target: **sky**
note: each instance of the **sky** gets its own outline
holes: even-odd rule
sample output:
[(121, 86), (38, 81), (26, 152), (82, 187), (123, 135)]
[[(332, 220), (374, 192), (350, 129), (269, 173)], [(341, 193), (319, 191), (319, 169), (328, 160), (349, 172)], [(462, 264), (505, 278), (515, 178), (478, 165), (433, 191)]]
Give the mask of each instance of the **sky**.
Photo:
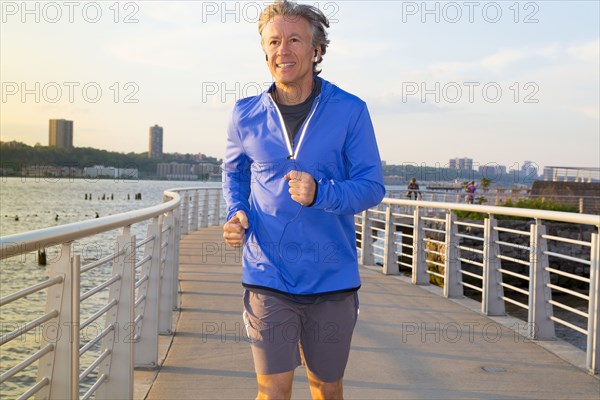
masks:
[[(325, 1), (304, 3), (315, 5), (330, 19), (329, 44), (320, 76), (363, 99), (369, 108), (382, 158), (389, 164), (443, 166), (456, 157), (473, 158), (475, 165), (498, 164), (517, 169), (527, 160), (539, 166), (600, 167), (600, 10), (598, 1)], [(272, 82), (260, 44), (257, 28), (258, 15), (269, 2), (135, 1), (112, 1), (87, 2), (71, 1), (1, 1), (0, 52), (0, 78), (2, 85), (0, 117), (0, 140), (48, 145), (48, 119), (64, 118), (74, 120), (74, 145), (129, 153), (148, 151), (148, 128), (156, 123), (164, 128), (163, 152), (200, 153), (220, 158), (224, 155), (227, 123), (235, 100), (263, 92)]]

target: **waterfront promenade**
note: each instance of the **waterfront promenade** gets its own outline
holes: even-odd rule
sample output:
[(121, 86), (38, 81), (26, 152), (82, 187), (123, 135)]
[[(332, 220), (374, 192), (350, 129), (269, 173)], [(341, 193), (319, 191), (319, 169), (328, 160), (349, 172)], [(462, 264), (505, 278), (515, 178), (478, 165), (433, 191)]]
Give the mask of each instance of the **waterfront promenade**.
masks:
[[(345, 378), (345, 399), (600, 399), (600, 380), (506, 327), (523, 328), (525, 323), (505, 317), (491, 319), (480, 314), (470, 300), (449, 300), (435, 293), (437, 288), (410, 285), (404, 278), (381, 275), (377, 267), (360, 267), (363, 285), (360, 291), (360, 315), (353, 340), (350, 358)], [(222, 252), (221, 227), (210, 227), (182, 236), (180, 244), (180, 313), (175, 333), (163, 363), (148, 391), (136, 389), (136, 398), (159, 399), (251, 399), (257, 394), (250, 347), (246, 341), (241, 314), (240, 260), (233, 251)], [(293, 399), (310, 398), (305, 369), (297, 368), (293, 393)], [(583, 363), (584, 354), (561, 342), (546, 343), (567, 359), (574, 354), (573, 363)], [(146, 370), (146, 378), (154, 373)]]

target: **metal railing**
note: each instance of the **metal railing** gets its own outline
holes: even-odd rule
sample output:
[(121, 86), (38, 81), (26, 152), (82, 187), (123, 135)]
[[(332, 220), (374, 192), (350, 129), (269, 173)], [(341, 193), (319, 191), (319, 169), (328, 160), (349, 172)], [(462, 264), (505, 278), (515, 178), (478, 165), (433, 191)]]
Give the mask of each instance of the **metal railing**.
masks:
[[(39, 348), (28, 348), (30, 353), (0, 376), (0, 384), (18, 378), (30, 366), (37, 364), (37, 378), (31, 387), (25, 388), (19, 399), (34, 396), (39, 399), (92, 398), (133, 398), (133, 367), (157, 368), (159, 334), (172, 334), (173, 311), (178, 308), (178, 268), (180, 235), (199, 228), (223, 223), (223, 209), (220, 189), (194, 188), (183, 188), (164, 191), (164, 202), (160, 205), (102, 218), (24, 233), (0, 238), (1, 250), (0, 259), (7, 259), (50, 247), (57, 249), (57, 255), (50, 264), (48, 279), (10, 294), (3, 293), (0, 308), (11, 306), (11, 311), (28, 315), (29, 309), (15, 310), (17, 302), (25, 297), (45, 294), (45, 313), (17, 326), (0, 338), (0, 345), (9, 344), (35, 330), (42, 331)], [(114, 230), (122, 230), (115, 239), (107, 242), (114, 244), (114, 252), (82, 266), (81, 256), (72, 244), (77, 240), (95, 238), (106, 245), (107, 241), (101, 235)], [(144, 230), (140, 237), (132, 232)]]
[[(588, 370), (598, 373), (600, 368), (600, 243), (598, 234), (600, 216), (570, 213), (502, 207), (394, 199), (385, 198), (381, 204), (355, 217), (360, 260), (363, 265), (381, 265), (384, 274), (399, 274), (402, 270), (409, 274), (413, 284), (426, 285), (433, 281), (443, 287), (443, 295), (447, 297), (463, 297), (468, 290), (475, 297), (480, 296), (482, 313), (486, 315), (505, 315), (507, 303), (527, 312), (526, 336), (532, 339), (547, 340), (555, 338), (555, 324), (586, 336), (586, 362)], [(511, 225), (500, 217), (524, 218), (529, 222), (521, 222), (521, 227)], [(461, 213), (478, 213), (483, 221), (456, 217)], [(561, 222), (556, 234), (548, 234), (545, 226)], [(561, 232), (568, 228), (570, 224), (579, 237), (572, 238)], [(569, 268), (563, 266), (565, 261), (582, 267)], [(583, 227), (588, 227), (588, 232), (582, 232)]]

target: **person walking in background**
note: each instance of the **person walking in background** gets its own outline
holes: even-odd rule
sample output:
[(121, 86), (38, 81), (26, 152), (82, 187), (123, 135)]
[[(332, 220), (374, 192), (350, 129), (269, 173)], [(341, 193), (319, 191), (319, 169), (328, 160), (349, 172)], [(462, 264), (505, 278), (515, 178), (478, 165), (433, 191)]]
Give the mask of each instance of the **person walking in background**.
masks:
[(358, 290), (361, 284), (358, 267), (354, 215), (381, 202), (385, 194), (381, 161), (371, 120), (366, 104), (362, 100), (317, 76), (329, 43), (326, 30), (330, 23), (323, 13), (315, 7), (288, 1), (278, 1), (265, 8), (259, 19), (258, 27), (267, 65), (275, 82), (265, 93), (237, 101), (229, 125), (226, 151), (223, 164), (223, 192), (228, 212), (223, 235), (225, 242), (232, 247), (243, 246), (242, 273), (244, 321), (252, 349), (258, 385), (258, 399), (290, 399), (295, 368), (305, 362), (312, 398), (343, 398), (343, 377), (349, 354), (352, 335), (358, 316)]
[(473, 204), (475, 195), (476, 188), (475, 183), (474, 181), (471, 181), (467, 184), (466, 189), (467, 193), (466, 198), (466, 202), (469, 204)]
[(422, 199), (422, 195), (419, 189), (419, 186), (416, 180), (416, 178), (412, 177), (407, 186), (407, 197), (410, 199), (415, 199), (413, 200)]

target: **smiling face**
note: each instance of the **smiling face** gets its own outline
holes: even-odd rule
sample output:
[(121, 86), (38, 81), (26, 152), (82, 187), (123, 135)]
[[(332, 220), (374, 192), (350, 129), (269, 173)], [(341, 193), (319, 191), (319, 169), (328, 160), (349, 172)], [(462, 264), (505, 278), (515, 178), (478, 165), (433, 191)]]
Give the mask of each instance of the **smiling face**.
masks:
[(307, 91), (311, 91), (313, 75), (313, 64), (316, 49), (312, 44), (312, 34), (310, 24), (304, 18), (298, 17), (294, 18), (275, 16), (265, 26), (262, 32), (262, 45), (267, 57), (269, 69), (278, 86), (290, 86), (300, 90), (302, 94), (308, 95)]

